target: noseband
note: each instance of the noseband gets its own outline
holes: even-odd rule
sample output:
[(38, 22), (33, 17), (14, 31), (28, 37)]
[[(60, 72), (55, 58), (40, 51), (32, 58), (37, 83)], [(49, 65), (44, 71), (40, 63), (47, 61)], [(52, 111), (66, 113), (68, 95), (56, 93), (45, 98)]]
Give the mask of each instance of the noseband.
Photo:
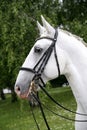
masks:
[(56, 62), (58, 73), (58, 75), (60, 75), (60, 71), (58, 59), (56, 52), (56, 48), (55, 45), (57, 40), (58, 34), (58, 30), (56, 29), (55, 31), (54, 38), (46, 37), (41, 37), (36, 40), (37, 41), (43, 39), (47, 39), (52, 41), (51, 45), (49, 46), (40, 59), (34, 67), (33, 69), (29, 68), (21, 67), (20, 70), (27, 71), (28, 71), (34, 74), (34, 76), (32, 80), (34, 80), (34, 81), (38, 79), (39, 80), (40, 80), (44, 87), (45, 85), (45, 84), (41, 76), (44, 71), (44, 70), (46, 66), (53, 51), (54, 49), (54, 54)]

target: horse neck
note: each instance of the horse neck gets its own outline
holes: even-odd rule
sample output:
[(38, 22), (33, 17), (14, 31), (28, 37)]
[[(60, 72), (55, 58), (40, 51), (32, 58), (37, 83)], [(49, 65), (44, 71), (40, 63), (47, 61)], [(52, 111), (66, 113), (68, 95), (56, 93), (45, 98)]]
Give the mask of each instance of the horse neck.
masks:
[(73, 34), (66, 33), (63, 31), (59, 29), (58, 32), (59, 32), (57, 45), (62, 49), (67, 52), (69, 56), (72, 61), (73, 64), (78, 71), (78, 72), (80, 75), (84, 83), (87, 84), (87, 78), (86, 80), (87, 75), (87, 71), (85, 71), (85, 68), (87, 68), (87, 59), (86, 61), (87, 57), (87, 49), (83, 43), (72, 35)]
[(75, 36), (72, 34), (66, 31), (64, 31), (60, 29), (59, 29), (58, 33), (59, 31), (58, 40), (58, 45), (62, 47), (63, 49), (67, 51), (67, 54), (68, 52), (70, 56), (78, 57), (79, 56), (84, 57), (84, 54), (87, 54), (87, 49), (83, 43), (82, 44), (82, 40), (79, 40), (81, 39), (76, 37), (78, 36)]
[(78, 104), (82, 110), (82, 111), (87, 112), (87, 99), (86, 101), (87, 93), (86, 88), (84, 88), (84, 84), (81, 77), (78, 72), (74, 65), (71, 63), (66, 65), (68, 66), (64, 69), (66, 69), (66, 71), (65, 75), (73, 92), (74, 95), (77, 102), (77, 106)]

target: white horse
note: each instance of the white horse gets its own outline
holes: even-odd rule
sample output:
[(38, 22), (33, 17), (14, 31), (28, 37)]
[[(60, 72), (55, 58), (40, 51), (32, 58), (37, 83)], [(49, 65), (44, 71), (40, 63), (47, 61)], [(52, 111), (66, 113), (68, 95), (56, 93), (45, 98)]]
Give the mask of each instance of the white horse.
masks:
[[(87, 114), (87, 73), (86, 69), (87, 65), (87, 49), (80, 38), (75, 36), (68, 32), (58, 29), (58, 33), (57, 40), (55, 44), (56, 51), (60, 69), (60, 74), (61, 74), (65, 75), (70, 85), (76, 100), (77, 104), (77, 112)], [(27, 68), (34, 68), (35, 64), (39, 61), (40, 58), (50, 45), (51, 45), (52, 41), (44, 38), (47, 37), (54, 38), (55, 33), (55, 29), (45, 20), (43, 16), (41, 16), (43, 24), (43, 26), (41, 26), (39, 22), (37, 22), (38, 28), (40, 32), (40, 37), (45, 37), (43, 38), (41, 39), (36, 41), (35, 45), (34, 45), (26, 59), (22, 67)], [(15, 90), (18, 95), (22, 98), (26, 98), (28, 94), (29, 86), (34, 75), (34, 73), (26, 71), (20, 71), (17, 78), (15, 86)], [(55, 58), (54, 57), (54, 51), (53, 51), (50, 57), (42, 74), (41, 77), (45, 83), (50, 80), (54, 79), (59, 76), (58, 75), (57, 67)], [(75, 122), (75, 130), (87, 130), (87, 122)], [(76, 115), (76, 120), (87, 120), (87, 118), (86, 116)]]

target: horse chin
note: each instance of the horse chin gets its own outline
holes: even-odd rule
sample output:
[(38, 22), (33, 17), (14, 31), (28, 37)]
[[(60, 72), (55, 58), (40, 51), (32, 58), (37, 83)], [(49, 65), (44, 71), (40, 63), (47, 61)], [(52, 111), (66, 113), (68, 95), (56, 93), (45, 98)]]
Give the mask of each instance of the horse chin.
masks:
[[(22, 94), (17, 94), (19, 98), (26, 100), (28, 100), (30, 105), (34, 107), (37, 106), (38, 106), (38, 102), (36, 101), (32, 95), (27, 92)], [(35, 97), (37, 97), (37, 94), (35, 94)]]
[[(28, 100), (30, 104), (30, 106), (34, 106), (32, 107), (37, 106), (39, 105), (37, 100), (31, 95), (29, 95), (28, 98)], [(35, 97), (38, 98), (38, 96), (39, 95), (35, 94)]]

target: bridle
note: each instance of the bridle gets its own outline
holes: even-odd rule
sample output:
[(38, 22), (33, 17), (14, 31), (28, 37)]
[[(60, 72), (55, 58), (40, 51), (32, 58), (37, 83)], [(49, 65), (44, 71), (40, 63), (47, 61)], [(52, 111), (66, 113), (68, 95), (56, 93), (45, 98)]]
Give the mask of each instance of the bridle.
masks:
[[(40, 59), (34, 67), (35, 68), (29, 68), (21, 67), (20, 70), (25, 71), (27, 71), (33, 73), (34, 75), (32, 79), (32, 81), (37, 82), (38, 80), (38, 84), (39, 86), (50, 99), (56, 104), (63, 109), (69, 112), (80, 115), (85, 116), (87, 116), (87, 114), (79, 113), (73, 111), (66, 108), (60, 104), (53, 98), (52, 98), (48, 92), (44, 89), (45, 85), (43, 78), (42, 80), (42, 75), (48, 62), (51, 55), (54, 50), (54, 55), (57, 67), (58, 75), (59, 77), (60, 75), (60, 69), (57, 55), (56, 50), (56, 45), (58, 34), (58, 30), (56, 29), (55, 31), (54, 38), (46, 37), (41, 37), (35, 40), (37, 41), (43, 39), (51, 40), (52, 42), (51, 44), (44, 53), (41, 57)], [(44, 119), (46, 125), (48, 130), (50, 130), (50, 128), (48, 124), (43, 110), (42, 105), (44, 106), (40, 101), (40, 99), (35, 96), (33, 92), (31, 93), (34, 99), (39, 103), (40, 109)], [(46, 108), (54, 114), (67, 120), (79, 122), (87, 122), (87, 120), (76, 120), (65, 117), (58, 114), (54, 112), (45, 106), (45, 108)], [(32, 112), (33, 116), (37, 126), (38, 130), (40, 130), (35, 118), (33, 111)]]
[[(33, 76), (32, 81), (36, 82), (34, 83), (38, 82), (38, 84), (41, 88), (41, 86), (44, 87), (45, 87), (45, 85), (44, 81), (41, 76), (42, 76), (43, 73), (47, 64), (52, 53), (54, 50), (54, 55), (57, 67), (58, 74), (60, 77), (60, 69), (57, 55), (56, 50), (55, 43), (56, 45), (58, 34), (58, 30), (56, 29), (55, 31), (54, 38), (46, 37), (41, 37), (35, 40), (37, 41), (43, 39), (51, 40), (53, 42), (51, 44), (44, 53), (41, 57), (40, 59), (34, 67), (33, 69), (29, 68), (21, 67), (20, 70), (25, 71), (26, 71), (30, 72), (34, 74), (34, 78)], [(32, 97), (32, 98), (36, 99), (36, 100), (38, 103), (39, 104), (42, 115), (48, 130), (50, 130), (50, 128), (47, 121), (42, 107), (41, 103), (38, 96), (38, 98), (33, 94), (35, 93), (31, 93)], [(38, 130), (40, 130), (40, 129), (37, 122), (35, 118), (35, 116), (32, 110), (32, 114), (36, 124)]]
[(41, 76), (42, 76), (43, 73), (48, 62), (51, 55), (54, 49), (54, 54), (56, 62), (58, 73), (59, 77), (60, 75), (60, 69), (58, 59), (56, 52), (56, 48), (55, 45), (57, 40), (58, 34), (58, 30), (56, 29), (55, 31), (54, 38), (46, 37), (41, 37), (35, 40), (37, 41), (43, 39), (47, 39), (52, 41), (51, 45), (49, 46), (40, 59), (34, 67), (33, 69), (31, 68), (29, 68), (21, 67), (20, 70), (27, 71), (28, 71), (34, 74), (34, 76), (32, 80), (35, 80), (33, 81), (38, 80), (39, 81), (40, 79), (40, 81), (43, 85), (44, 87), (45, 85), (45, 84)]

